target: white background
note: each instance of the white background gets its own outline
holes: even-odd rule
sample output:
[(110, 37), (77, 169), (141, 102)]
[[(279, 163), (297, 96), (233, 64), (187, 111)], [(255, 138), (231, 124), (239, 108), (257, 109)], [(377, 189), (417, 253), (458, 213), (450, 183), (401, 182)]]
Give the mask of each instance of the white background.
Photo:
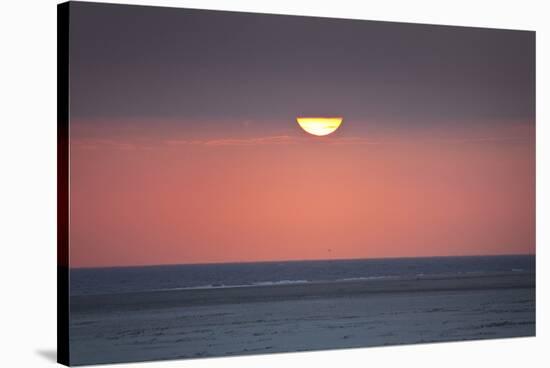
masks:
[[(54, 365), (56, 344), (56, 72), (56, 2), (52, 0), (22, 1), (1, 1), (0, 10), (0, 271), (0, 367), (41, 367)], [(383, 366), (432, 367), (541, 367), (550, 365), (550, 339), (548, 307), (550, 289), (546, 283), (549, 273), (544, 266), (549, 264), (547, 246), (549, 239), (550, 137), (548, 125), (549, 77), (550, 22), (544, 8), (545, 1), (415, 0), (366, 2), (341, 0), (324, 3), (320, 1), (264, 0), (132, 1), (136, 4), (152, 4), (182, 7), (246, 11), (456, 25), (537, 30), (537, 337), (475, 342), (443, 343), (411, 346), (268, 355), (240, 358), (226, 358), (134, 364), (133, 367), (270, 367), (290, 366), (347, 367)]]

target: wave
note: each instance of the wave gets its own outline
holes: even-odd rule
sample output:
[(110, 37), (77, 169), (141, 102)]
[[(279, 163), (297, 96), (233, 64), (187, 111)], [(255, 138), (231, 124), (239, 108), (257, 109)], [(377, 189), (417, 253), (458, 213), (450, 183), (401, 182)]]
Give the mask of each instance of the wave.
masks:
[(354, 277), (331, 280), (318, 280), (314, 281), (304, 280), (288, 280), (268, 281), (254, 282), (246, 284), (211, 284), (195, 286), (157, 289), (152, 291), (166, 291), (189, 290), (214, 289), (240, 288), (253, 287), (283, 286), (284, 285), (295, 285), (317, 283), (332, 283), (356, 281), (376, 280), (387, 279), (396, 279), (400, 276), (371, 276), (367, 277)]
[[(154, 291), (192, 290), (211, 289), (243, 288), (248, 287), (262, 287), (304, 284), (319, 283), (332, 283), (360, 281), (387, 280), (418, 278), (443, 277), (459, 277), (462, 275), (474, 276), (472, 275), (487, 275), (491, 274), (490, 272), (478, 271), (460, 272), (436, 273), (418, 273), (411, 275), (387, 275), (369, 276), (349, 277), (330, 280), (289, 280), (267, 281), (254, 282), (243, 284), (224, 284), (220, 283), (194, 286), (158, 289)], [(512, 269), (511, 272), (525, 272), (525, 269)]]
[(299, 284), (310, 283), (310, 281), (306, 280), (281, 280), (279, 281), (271, 281), (257, 282), (252, 284), (252, 286), (267, 286), (280, 285)]
[[(277, 279), (257, 281), (248, 280), (244, 277), (223, 282), (223, 278), (218, 275), (219, 280), (189, 280), (185, 277), (175, 277), (169, 282), (159, 282), (143, 283), (137, 282), (114, 285), (100, 284), (105, 289), (88, 290), (79, 290), (72, 285), (71, 295), (118, 294), (116, 293), (155, 292), (172, 291), (243, 288), (258, 287), (275, 287), (287, 285), (298, 285), (326, 283), (363, 282), (381, 280), (413, 280), (435, 278), (451, 278), (493, 276), (509, 274), (519, 275), (534, 272), (526, 268), (518, 267), (511, 267), (506, 270), (491, 271), (475, 270), (462, 270), (438, 272), (421, 272), (424, 270), (407, 270), (408, 272), (367, 275), (361, 276), (356, 274), (339, 274), (340, 278), (331, 279), (329, 275), (320, 276), (316, 274), (311, 275), (311, 278), (305, 278), (306, 275), (295, 275), (297, 279), (292, 279), (292, 275), (280, 275), (283, 279)], [(113, 287), (106, 289), (105, 285)]]
[(222, 284), (211, 284), (195, 286), (183, 287), (169, 288), (157, 289), (153, 291), (164, 291), (187, 290), (210, 289), (237, 288), (251, 287), (266, 286), (289, 285), (296, 284), (304, 284), (311, 283), (311, 281), (305, 280), (282, 280), (278, 281), (269, 281), (255, 282), (247, 284), (228, 284), (230, 285)]
[(367, 277), (355, 277), (345, 278), (333, 280), (331, 280), (335, 282), (346, 281), (361, 281), (372, 280), (391, 279), (395, 279), (401, 277), (399, 276), (369, 276)]

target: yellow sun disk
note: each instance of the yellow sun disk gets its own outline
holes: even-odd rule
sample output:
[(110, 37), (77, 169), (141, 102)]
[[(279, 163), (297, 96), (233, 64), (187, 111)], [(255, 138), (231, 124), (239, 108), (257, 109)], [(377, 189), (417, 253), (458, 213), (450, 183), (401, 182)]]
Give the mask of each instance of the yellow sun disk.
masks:
[(341, 125), (343, 118), (339, 117), (332, 117), (328, 118), (322, 117), (300, 117), (296, 119), (298, 123), (302, 129), (311, 134), (318, 136), (324, 136), (334, 132)]

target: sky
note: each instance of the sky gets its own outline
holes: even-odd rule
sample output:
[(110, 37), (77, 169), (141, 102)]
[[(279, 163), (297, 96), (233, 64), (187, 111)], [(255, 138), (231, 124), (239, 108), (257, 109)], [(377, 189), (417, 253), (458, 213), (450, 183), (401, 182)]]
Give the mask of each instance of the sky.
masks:
[[(535, 253), (535, 32), (397, 23), (85, 3), (71, 3), (70, 42), (70, 266), (89, 267), (251, 261)], [(344, 121), (337, 131), (325, 137), (310, 136), (295, 123), (298, 116), (342, 116)]]

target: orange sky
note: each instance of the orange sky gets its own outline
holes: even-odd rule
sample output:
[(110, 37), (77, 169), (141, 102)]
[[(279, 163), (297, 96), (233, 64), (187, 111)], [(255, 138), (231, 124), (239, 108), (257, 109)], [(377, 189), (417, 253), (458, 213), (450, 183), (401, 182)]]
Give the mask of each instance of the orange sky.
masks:
[(290, 121), (287, 129), (275, 135), (226, 137), (160, 136), (146, 139), (138, 133), (125, 136), (124, 140), (101, 139), (101, 131), (90, 139), (81, 139), (79, 124), (72, 124), (70, 181), (71, 205), (70, 261), (72, 267), (307, 259), (535, 253), (535, 186), (534, 129), (530, 124), (511, 125), (505, 129), (443, 135), (428, 131), (414, 137), (405, 130), (380, 132), (361, 136), (346, 134), (346, 126), (354, 122), (346, 122), (334, 135), (318, 138), (308, 136)]

